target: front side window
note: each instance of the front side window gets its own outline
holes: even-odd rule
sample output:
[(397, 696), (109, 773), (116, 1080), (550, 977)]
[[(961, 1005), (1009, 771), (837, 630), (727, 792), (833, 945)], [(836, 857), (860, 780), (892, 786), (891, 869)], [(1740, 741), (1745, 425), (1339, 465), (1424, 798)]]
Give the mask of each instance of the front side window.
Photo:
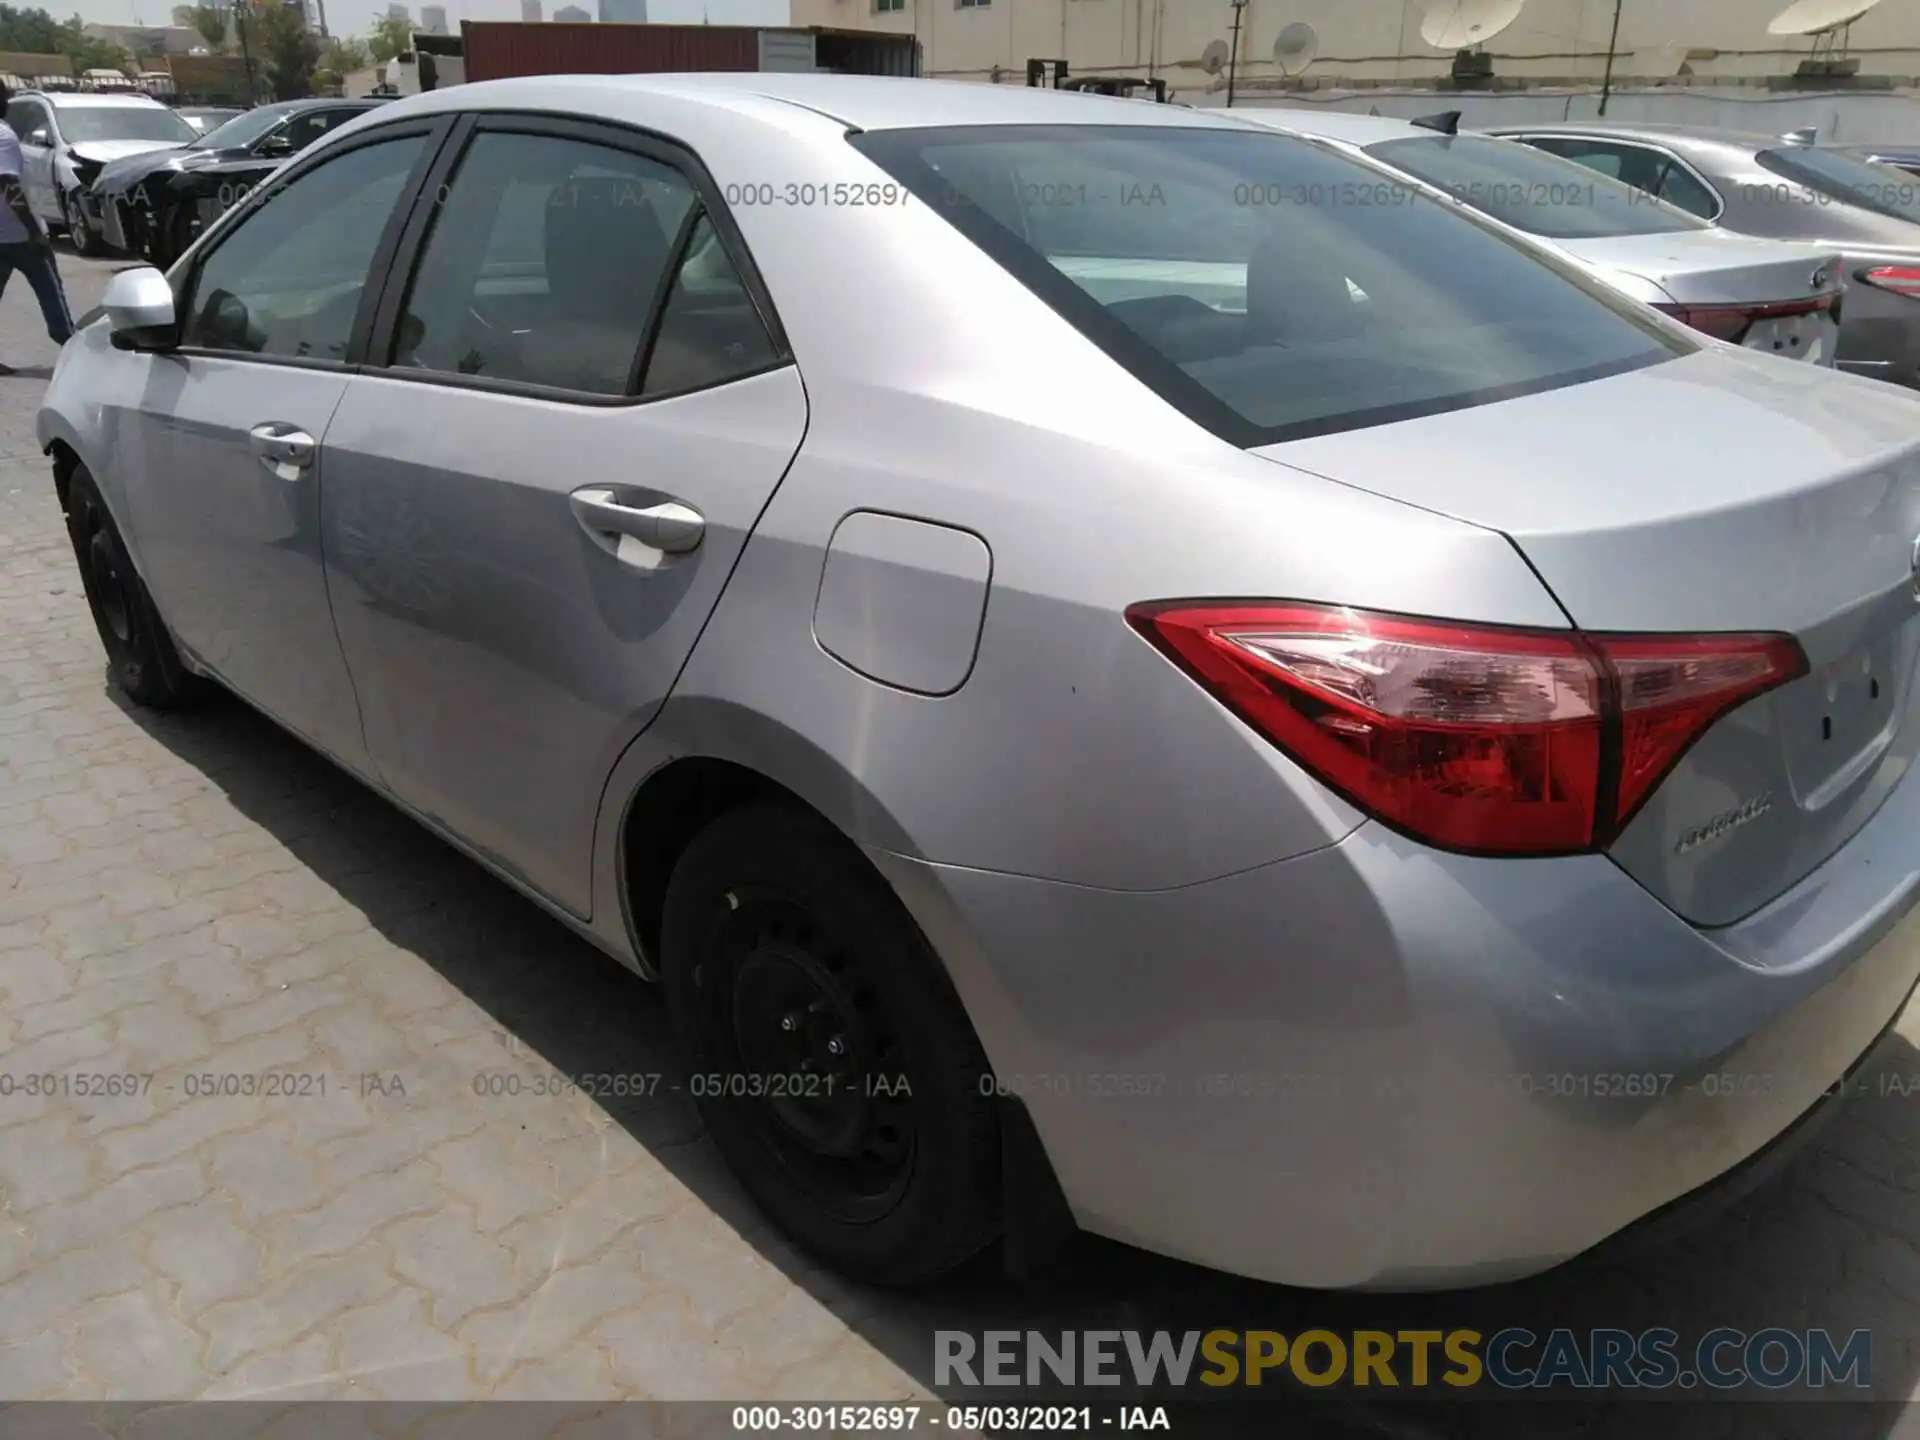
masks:
[(484, 131), (474, 139), (436, 210), (396, 331), (393, 365), (608, 396), (632, 394), (640, 377), (657, 300), (664, 289), (666, 301), (645, 393), (678, 392), (761, 368), (772, 351), (757, 314), (706, 218), (696, 215), (697, 194), (681, 171), (650, 157), (569, 137)]
[[(15, 130), (17, 138), (26, 141), (37, 131), (49, 127), (44, 109), (35, 101), (15, 101), (8, 108), (8, 125)], [(47, 137), (41, 137), (44, 144)]]
[(281, 132), (291, 143), (292, 149), (296, 152), (303, 149), (329, 130), (346, 122), (355, 112), (336, 110), (314, 110), (295, 116)]
[(210, 131), (195, 142), (193, 148), (226, 150), (249, 148), (282, 121), (286, 112), (281, 107), (269, 106), (241, 113)]
[(1237, 444), (1254, 445), (1474, 405), (1657, 363), (1692, 348), (1638, 316), (1627, 303), (1433, 198), (1326, 148), (1286, 136), (1159, 126), (929, 128), (867, 133), (851, 140), (1139, 377), (1196, 419)]
[(176, 112), (162, 105), (83, 105), (62, 107), (59, 117), (59, 128), (65, 141), (72, 145), (125, 140), (185, 145), (196, 139), (199, 133)]
[(198, 265), (184, 310), (182, 341), (185, 346), (263, 356), (343, 360), (374, 255), (386, 225), (426, 142), (423, 136), (411, 135), (349, 149), (263, 197)]
[(1835, 151), (1810, 146), (1762, 150), (1755, 158), (1771, 172), (1807, 186), (1820, 194), (1895, 218), (1920, 222), (1920, 179), (1894, 167), (1861, 160)]
[(1559, 240), (1666, 233), (1705, 228), (1704, 222), (1653, 199), (1640, 189), (1536, 148), (1498, 137), (1431, 135), (1386, 141), (1366, 147), (1371, 157), (1448, 192), (1474, 208), (1532, 235)]

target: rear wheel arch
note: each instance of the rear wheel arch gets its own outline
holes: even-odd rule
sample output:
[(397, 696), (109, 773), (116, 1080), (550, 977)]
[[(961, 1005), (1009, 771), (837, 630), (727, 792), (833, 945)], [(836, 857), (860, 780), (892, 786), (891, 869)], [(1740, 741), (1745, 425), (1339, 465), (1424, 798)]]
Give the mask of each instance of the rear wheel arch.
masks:
[(789, 789), (750, 767), (722, 759), (693, 756), (672, 760), (650, 773), (627, 803), (619, 834), (619, 875), (622, 901), (634, 942), (657, 972), (661, 921), (668, 882), (682, 854), (704, 828), (731, 810), (762, 801), (788, 802), (815, 815), (820, 813)]
[(80, 457), (75, 449), (64, 440), (56, 439), (49, 444), (46, 452), (52, 460), (54, 482), (57, 500), (64, 514), (68, 506), (73, 475), (81, 463)]

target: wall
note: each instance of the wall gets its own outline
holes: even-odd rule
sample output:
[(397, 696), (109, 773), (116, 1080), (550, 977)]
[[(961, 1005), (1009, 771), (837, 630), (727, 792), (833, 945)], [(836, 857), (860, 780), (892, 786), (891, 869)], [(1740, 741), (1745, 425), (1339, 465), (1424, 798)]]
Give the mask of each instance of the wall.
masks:
[[(1920, 95), (1913, 92), (1879, 95), (1840, 94), (1764, 95), (1748, 91), (1615, 90), (1609, 101), (1607, 119), (1714, 126), (1775, 135), (1813, 126), (1823, 143), (1913, 145), (1920, 136)], [(1412, 118), (1445, 110), (1461, 110), (1465, 127), (1596, 118), (1599, 92), (1590, 90), (1484, 96), (1369, 90), (1296, 98), (1282, 102), (1257, 97), (1244, 108), (1325, 108)]]
[[(958, 9), (954, 0), (908, 0), (901, 12), (874, 12), (874, 0), (791, 0), (793, 24), (861, 27), (914, 33), (923, 45), (925, 74), (987, 80), (996, 64), (1022, 81), (1028, 57), (1066, 58), (1075, 72), (1159, 73), (1186, 98), (1224, 83), (1199, 68), (1199, 58), (1210, 40), (1228, 38), (1232, 14), (1226, 0), (996, 0), (986, 9)], [(1238, 83), (1255, 90), (1285, 79), (1273, 56), (1274, 41), (1285, 24), (1304, 20), (1318, 32), (1319, 56), (1305, 73), (1316, 82), (1422, 83), (1444, 75), (1452, 55), (1425, 44), (1419, 33), (1424, 11), (1411, 0), (1250, 0), (1243, 13)], [(1789, 74), (1811, 48), (1810, 41), (1768, 36), (1765, 26), (1786, 0), (1624, 0), (1616, 75), (1672, 75), (1685, 55), (1669, 45), (1707, 52), (1687, 62), (1698, 82), (1729, 81)], [(1498, 74), (1519, 78), (1597, 82), (1603, 72), (1615, 0), (1530, 0), (1517, 22), (1489, 42)], [(1920, 5), (1888, 0), (1854, 25), (1850, 44), (1864, 74), (1920, 77)]]

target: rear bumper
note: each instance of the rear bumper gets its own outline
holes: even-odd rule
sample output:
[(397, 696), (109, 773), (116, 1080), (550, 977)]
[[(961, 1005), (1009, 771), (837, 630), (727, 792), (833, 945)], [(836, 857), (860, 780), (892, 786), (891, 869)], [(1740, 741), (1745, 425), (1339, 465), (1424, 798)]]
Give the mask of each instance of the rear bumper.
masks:
[(1920, 974), (1920, 784), (1906, 783), (1843, 851), (1755, 917), (1715, 932), (1689, 927), (1603, 857), (1509, 862), (1438, 854), (1370, 824), (1329, 849), (1205, 884), (1154, 893), (1103, 891), (875, 856), (953, 972), (1001, 1083), (1022, 1097), (1081, 1226), (1162, 1253), (1271, 1281), (1319, 1287), (1421, 1288), (1495, 1282), (1543, 1270), (1586, 1250), (1754, 1158), (1817, 1106), (1898, 1014)]

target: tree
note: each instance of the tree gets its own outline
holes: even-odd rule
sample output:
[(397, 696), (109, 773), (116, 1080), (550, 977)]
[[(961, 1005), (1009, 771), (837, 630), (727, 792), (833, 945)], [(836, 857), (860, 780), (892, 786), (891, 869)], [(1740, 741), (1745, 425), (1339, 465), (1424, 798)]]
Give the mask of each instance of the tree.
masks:
[(412, 28), (409, 20), (377, 13), (368, 44), (372, 59), (376, 63), (383, 64), (401, 54), (410, 52), (413, 47)]
[(228, 36), (228, 11), (214, 6), (203, 4), (195, 7), (192, 13), (192, 24), (213, 52), (217, 53), (223, 49)]
[(322, 44), (321, 66), (341, 79), (351, 73), (368, 68), (373, 62), (366, 44), (355, 37), (330, 37)]
[(106, 69), (137, 74), (138, 68), (124, 48), (112, 42), (85, 35), (81, 18), (77, 15), (59, 28), (54, 48), (70, 57), (75, 71), (81, 73), (93, 69)]
[(39, 54), (64, 52), (65, 28), (43, 9), (23, 9), (0, 3), (0, 49)]
[(261, 50), (266, 72), (266, 79), (275, 100), (289, 100), (309, 97), (314, 92), (314, 72), (322, 54), (320, 43), (307, 27), (303, 13), (298, 5), (270, 3), (255, 8), (252, 33)]

